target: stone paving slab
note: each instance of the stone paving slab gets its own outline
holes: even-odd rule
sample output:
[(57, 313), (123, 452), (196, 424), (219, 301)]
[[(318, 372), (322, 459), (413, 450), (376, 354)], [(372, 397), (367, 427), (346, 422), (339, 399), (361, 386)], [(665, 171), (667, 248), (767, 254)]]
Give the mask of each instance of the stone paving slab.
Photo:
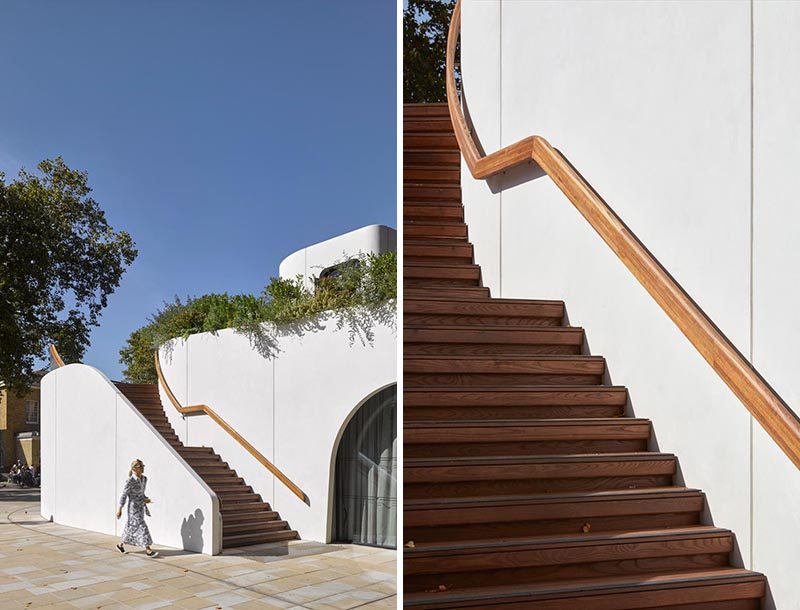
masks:
[(396, 608), (396, 551), (352, 545), (327, 545), (313, 542), (293, 541), (233, 549), (213, 557), (155, 545), (162, 555), (157, 559), (146, 558), (142, 553), (119, 554), (114, 545), (119, 541), (114, 537), (51, 523), (39, 515), (38, 491), (0, 484), (0, 606), (3, 610), (47, 608), (51, 610), (70, 609), (94, 610), (175, 608), (189, 610), (300, 610), (388, 610)]

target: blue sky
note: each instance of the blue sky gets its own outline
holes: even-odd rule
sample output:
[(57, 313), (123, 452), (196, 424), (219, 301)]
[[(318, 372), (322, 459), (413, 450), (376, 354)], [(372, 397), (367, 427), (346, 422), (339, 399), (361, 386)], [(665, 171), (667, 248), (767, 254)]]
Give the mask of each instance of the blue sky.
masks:
[(140, 252), (105, 311), (84, 360), (117, 380), (122, 376), (117, 354), (130, 332), (140, 326), (165, 300), (211, 292), (260, 292), (285, 256), (302, 247), (367, 224), (396, 224), (396, 3), (392, 0), (278, 1), (64, 2), (4, 2), (0, 43), (0, 170), (13, 179), (21, 165), (31, 169), (42, 159), (62, 155), (69, 166), (87, 171), (94, 195), (114, 228), (130, 232)]

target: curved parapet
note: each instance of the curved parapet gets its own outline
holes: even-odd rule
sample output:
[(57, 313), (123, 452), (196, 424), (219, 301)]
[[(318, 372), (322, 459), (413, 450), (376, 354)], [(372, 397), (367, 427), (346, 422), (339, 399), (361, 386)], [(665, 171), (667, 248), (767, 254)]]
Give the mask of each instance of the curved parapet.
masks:
[(219, 553), (222, 541), (222, 527), (217, 496), (103, 373), (87, 365), (70, 364), (50, 372), (41, 381), (41, 456), (42, 468), (41, 515), (57, 523), (112, 535), (120, 535), (124, 526), (124, 517), (117, 522), (115, 515), (120, 493), (128, 474), (131, 461), (138, 458), (145, 462), (148, 481), (147, 493), (153, 500), (147, 522), (155, 543), (208, 554)]

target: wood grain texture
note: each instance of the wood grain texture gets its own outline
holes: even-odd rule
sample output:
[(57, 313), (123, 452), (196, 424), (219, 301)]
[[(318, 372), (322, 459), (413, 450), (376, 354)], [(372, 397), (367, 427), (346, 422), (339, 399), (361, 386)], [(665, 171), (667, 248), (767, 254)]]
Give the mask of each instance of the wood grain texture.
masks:
[(461, 0), (457, 1), (450, 25), (447, 49), (447, 86), (448, 106), (457, 141), (466, 164), (475, 179), (485, 179), (518, 165), (532, 160), (550, 177), (687, 338), (792, 462), (800, 469), (800, 422), (797, 416), (713, 322), (561, 153), (554, 148), (540, 135), (531, 136), (489, 155), (482, 155), (474, 142), (461, 108), (454, 79), (454, 55), (460, 28)]
[(49, 352), (53, 360), (57, 367), (62, 367), (66, 365), (63, 360), (60, 356), (55, 345), (51, 343), (49, 347)]
[(266, 468), (294, 494), (305, 503), (309, 502), (307, 495), (279, 469), (265, 457), (212, 409), (208, 405), (202, 404), (182, 407), (172, 392), (163, 375), (157, 350), (154, 354), (155, 366), (159, 383), (172, 404), (178, 412), (185, 415), (199, 413), (207, 415), (224, 430), (246, 450), (260, 463)]

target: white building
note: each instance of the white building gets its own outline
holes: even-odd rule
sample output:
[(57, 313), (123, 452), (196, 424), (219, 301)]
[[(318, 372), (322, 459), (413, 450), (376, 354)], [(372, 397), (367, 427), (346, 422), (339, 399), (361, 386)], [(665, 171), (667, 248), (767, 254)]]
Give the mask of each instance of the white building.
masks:
[[(322, 316), (316, 319), (274, 329), (269, 353), (265, 355), (245, 337), (231, 329), (191, 336), (159, 351), (164, 379), (182, 407), (201, 403), (209, 406), (233, 429), (304, 492), (305, 502), (292, 493), (228, 432), (206, 414), (183, 415), (174, 408), (162, 386), (160, 390), (165, 414), (182, 445), (189, 447), (210, 447), (304, 539), (326, 542), (342, 541), (390, 547), (396, 546), (397, 479), (396, 442), (396, 325), (374, 318), (369, 340), (338, 327), (336, 317)], [(148, 523), (156, 543), (214, 554), (224, 546), (219, 496), (108, 378), (88, 365), (70, 364), (49, 373), (42, 381), (42, 467), (46, 473), (42, 488), (42, 515), (58, 523), (110, 534), (120, 534), (125, 520), (115, 521), (113, 514), (131, 459), (140, 458), (147, 464), (148, 495), (154, 499)], [(299, 251), (324, 268), (342, 260), (344, 254), (380, 253), (394, 248), (394, 231), (388, 227), (371, 226)]]

